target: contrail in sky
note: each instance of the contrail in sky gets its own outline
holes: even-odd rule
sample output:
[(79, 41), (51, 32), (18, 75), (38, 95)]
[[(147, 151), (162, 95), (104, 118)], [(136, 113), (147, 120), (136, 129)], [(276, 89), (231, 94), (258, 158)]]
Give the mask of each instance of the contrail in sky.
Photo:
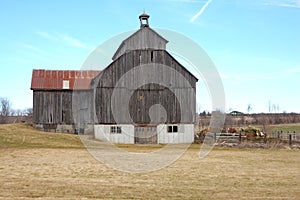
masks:
[(195, 14), (190, 20), (191, 24), (193, 22), (204, 12), (207, 7), (212, 1), (213, 0), (208, 0), (203, 6), (198, 13)]

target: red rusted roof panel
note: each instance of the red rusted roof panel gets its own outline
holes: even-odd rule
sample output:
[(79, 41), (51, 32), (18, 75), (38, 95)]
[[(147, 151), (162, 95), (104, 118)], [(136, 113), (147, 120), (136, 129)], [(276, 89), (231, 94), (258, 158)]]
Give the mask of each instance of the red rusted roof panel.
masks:
[(59, 90), (66, 89), (68, 88), (63, 88), (63, 81), (69, 81), (69, 89), (72, 90), (76, 90), (89, 89), (91, 88), (90, 84), (92, 79), (100, 73), (100, 71), (90, 70), (50, 70), (34, 69), (32, 73), (31, 89), (33, 90), (37, 89), (54, 90)]

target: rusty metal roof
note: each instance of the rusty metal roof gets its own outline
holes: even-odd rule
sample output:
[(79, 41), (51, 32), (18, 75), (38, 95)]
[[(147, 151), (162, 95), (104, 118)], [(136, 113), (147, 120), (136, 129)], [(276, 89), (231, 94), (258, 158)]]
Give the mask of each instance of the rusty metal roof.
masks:
[(91, 89), (91, 80), (100, 73), (100, 71), (88, 70), (49, 70), (39, 69), (35, 69), (32, 71), (32, 75), (31, 88), (33, 90), (41, 89), (46, 90), (60, 90), (64, 89), (77, 90)]

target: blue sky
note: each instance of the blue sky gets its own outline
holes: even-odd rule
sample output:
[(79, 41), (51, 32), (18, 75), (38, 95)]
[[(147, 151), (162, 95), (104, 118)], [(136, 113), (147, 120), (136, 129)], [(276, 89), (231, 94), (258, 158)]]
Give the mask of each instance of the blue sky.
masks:
[[(202, 47), (214, 62), (222, 78), (226, 97), (226, 110), (238, 110), (246, 113), (248, 104), (252, 106), (252, 112), (269, 112), (269, 103), (277, 108), (272, 111), (283, 112), (300, 112), (300, 94), (299, 90), (300, 82), (300, 0), (207, 0), (150, 0), (72, 1), (32, 1), (11, 0), (0, 2), (0, 65), (1, 69), (0, 88), (0, 97), (6, 97), (11, 100), (13, 109), (32, 107), (32, 94), (30, 87), (32, 69), (79, 69), (93, 49), (113, 36), (126, 31), (139, 29), (138, 15), (142, 13), (144, 8), (150, 16), (150, 27), (159, 28), (174, 30), (192, 39)], [(209, 95), (204, 85), (199, 84), (199, 91), (197, 95), (198, 110), (211, 110)]]

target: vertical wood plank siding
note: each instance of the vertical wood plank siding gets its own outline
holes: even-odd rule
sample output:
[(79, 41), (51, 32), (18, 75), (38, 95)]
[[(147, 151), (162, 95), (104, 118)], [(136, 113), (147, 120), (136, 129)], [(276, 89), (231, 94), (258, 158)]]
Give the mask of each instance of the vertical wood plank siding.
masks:
[(78, 123), (80, 119), (84, 119), (84, 123), (92, 123), (92, 108), (91, 104), (92, 98), (92, 90), (81, 90), (77, 91), (65, 90), (33, 90), (33, 111), (34, 123), (39, 124), (73, 124), (75, 119)]
[(166, 40), (150, 28), (145, 27), (141, 29), (140, 29), (133, 34), (125, 40), (122, 43), (116, 52), (113, 57), (113, 60), (115, 60), (119, 57), (125, 53), (133, 50), (142, 49), (151, 49), (166, 50), (166, 44), (168, 41)]
[[(145, 124), (150, 123), (149, 109), (152, 105), (159, 104), (163, 106), (167, 115), (167, 119), (166, 123), (193, 123), (195, 118), (196, 105), (195, 92), (197, 79), (189, 72), (166, 51), (164, 50), (159, 50), (148, 49), (144, 50), (136, 50), (125, 53), (107, 67), (99, 76), (95, 85), (95, 102), (96, 114), (99, 124), (110, 124), (115, 123), (111, 107), (111, 96), (114, 90), (118, 91), (120, 95), (133, 92), (129, 104), (129, 109), (131, 117), (135, 123), (140, 123)], [(157, 75), (158, 80), (162, 80), (172, 82), (176, 84), (171, 86), (172, 90), (177, 92), (183, 100), (182, 104), (189, 109), (181, 110), (179, 100), (169, 88), (158, 84), (148, 83), (133, 91), (129, 88), (122, 87), (116, 88), (117, 81), (129, 70), (133, 70), (133, 75), (127, 80), (125, 80), (128, 84), (137, 81), (142, 81), (146, 77), (140, 77), (135, 74), (135, 67), (146, 63), (153, 63), (158, 66), (161, 64), (168, 66), (176, 70), (177, 74), (173, 72), (169, 73), (163, 68), (158, 68)], [(189, 84), (179, 83), (179, 74), (181, 74)], [(121, 123), (131, 123), (124, 118)], [(164, 110), (159, 113), (156, 115), (163, 115)], [(120, 107), (120, 112), (124, 109), (119, 105), (115, 105)], [(148, 76), (148, 74), (143, 74), (143, 76)]]

